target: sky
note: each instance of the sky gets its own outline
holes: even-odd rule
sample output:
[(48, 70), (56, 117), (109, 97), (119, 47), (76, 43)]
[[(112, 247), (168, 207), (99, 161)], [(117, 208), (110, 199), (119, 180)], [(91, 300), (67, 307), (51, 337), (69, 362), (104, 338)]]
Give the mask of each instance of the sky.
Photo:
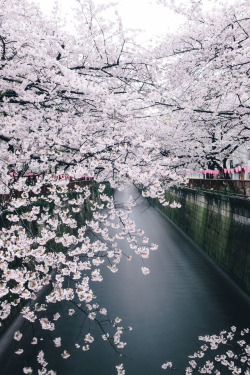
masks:
[[(113, 0), (112, 2), (117, 3), (117, 9), (123, 23), (124, 29), (137, 29), (144, 30), (140, 38), (140, 41), (145, 41), (156, 36), (160, 36), (172, 31), (173, 33), (181, 22), (181, 17), (176, 15), (172, 12), (161, 5), (157, 4), (157, 0)], [(45, 13), (50, 14), (55, 0), (35, 0), (41, 7)], [(68, 12), (73, 2), (72, 0), (59, 0), (60, 4), (66, 12)], [(104, 4), (110, 3), (110, 0), (94, 0), (95, 3)]]
[[(184, 17), (177, 15), (172, 11), (162, 5), (159, 4), (157, 0), (93, 0), (94, 3), (99, 4), (108, 4), (111, 2), (116, 3), (118, 12), (122, 20), (123, 25), (125, 29), (138, 29), (143, 30), (141, 36), (137, 37), (137, 41), (147, 45), (150, 40), (154, 40), (157, 36), (160, 37), (170, 32), (176, 32), (180, 24), (184, 21)], [(70, 10), (75, 1), (71, 0), (32, 0), (37, 3), (38, 3), (44, 12), (49, 15), (56, 1), (61, 5), (64, 13), (70, 21)], [(219, 2), (226, 3), (233, 3), (238, 1), (236, 0), (203, 0), (204, 8), (209, 11), (214, 6), (218, 6)], [(187, 0), (175, 0), (178, 2), (186, 4)], [(111, 18), (114, 10), (106, 15)], [(66, 28), (70, 31), (70, 25)]]

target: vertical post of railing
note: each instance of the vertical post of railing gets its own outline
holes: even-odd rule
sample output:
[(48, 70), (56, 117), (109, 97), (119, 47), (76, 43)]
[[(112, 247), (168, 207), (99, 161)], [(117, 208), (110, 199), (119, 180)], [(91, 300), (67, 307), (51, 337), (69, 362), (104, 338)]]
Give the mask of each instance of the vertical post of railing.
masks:
[(244, 196), (246, 196), (246, 185), (244, 179), (243, 181), (243, 188)]

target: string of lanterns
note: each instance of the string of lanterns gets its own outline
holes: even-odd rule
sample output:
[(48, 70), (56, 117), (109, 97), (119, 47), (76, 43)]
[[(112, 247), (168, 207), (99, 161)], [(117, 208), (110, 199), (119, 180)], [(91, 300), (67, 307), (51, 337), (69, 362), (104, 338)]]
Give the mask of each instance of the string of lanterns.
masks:
[[(187, 174), (204, 174), (217, 175), (222, 171), (217, 170), (205, 169), (207, 170), (191, 171), (183, 171), (180, 173)], [(241, 172), (242, 171), (246, 171), (244, 172), (250, 171), (250, 167), (246, 166), (237, 166), (239, 167), (229, 168), (225, 168), (223, 169), (224, 173), (230, 173), (232, 174), (236, 172), (237, 173)]]

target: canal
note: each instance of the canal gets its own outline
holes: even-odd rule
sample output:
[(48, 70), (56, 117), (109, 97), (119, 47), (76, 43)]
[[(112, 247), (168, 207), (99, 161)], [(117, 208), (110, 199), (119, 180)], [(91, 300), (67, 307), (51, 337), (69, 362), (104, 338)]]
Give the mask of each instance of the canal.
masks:
[[(217, 333), (234, 325), (239, 329), (249, 327), (250, 323), (250, 299), (182, 232), (156, 208), (149, 206), (149, 203), (140, 197), (131, 215), (138, 227), (143, 229), (152, 242), (157, 243), (160, 247), (144, 262), (135, 255), (130, 263), (124, 258), (119, 265), (119, 271), (113, 274), (106, 267), (102, 272), (105, 281), (94, 284), (98, 304), (107, 308), (111, 316), (118, 316), (123, 319), (121, 326), (132, 326), (134, 330), (124, 333), (127, 344), (124, 350), (126, 357), (119, 357), (107, 343), (96, 337), (89, 351), (85, 352), (74, 347), (75, 342), (80, 342), (86, 322), (81, 314), (70, 317), (66, 314), (66, 306), (60, 310), (64, 317), (58, 329), (57, 336), (61, 336), (63, 344), (61, 348), (53, 347), (52, 339), (41, 341), (38, 348), (44, 348), (45, 358), (49, 363), (48, 369), (56, 370), (58, 375), (116, 375), (115, 365), (123, 362), (127, 375), (158, 375), (166, 373), (160, 368), (163, 362), (172, 361), (180, 374), (184, 374), (184, 370), (188, 363), (188, 356), (198, 349), (198, 336)], [(13, 344), (9, 339), (14, 328), (10, 328), (0, 341), (0, 375), (23, 375), (22, 368), (26, 365), (33, 366), (37, 352), (35, 346), (23, 345), (24, 353), (18, 357), (14, 352)], [(132, 188), (128, 188), (116, 195), (117, 201), (122, 202), (131, 194), (137, 197), (138, 193)], [(24, 332), (24, 340), (29, 344), (34, 333), (28, 327)], [(67, 360), (59, 357), (64, 349), (70, 350), (71, 355)], [(150, 267), (150, 274), (145, 276), (141, 271), (142, 266)], [(120, 247), (125, 251), (130, 248), (124, 240)], [(57, 307), (50, 305), (51, 313)], [(98, 335), (98, 327), (94, 328)]]

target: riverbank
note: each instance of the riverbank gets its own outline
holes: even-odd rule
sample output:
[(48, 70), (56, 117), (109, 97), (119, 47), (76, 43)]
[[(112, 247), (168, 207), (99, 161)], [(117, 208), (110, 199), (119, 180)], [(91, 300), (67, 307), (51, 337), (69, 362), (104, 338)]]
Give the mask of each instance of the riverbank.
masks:
[(210, 192), (203, 192), (188, 188), (173, 188), (165, 193), (166, 200), (171, 204), (174, 200), (181, 204), (181, 208), (172, 208), (168, 206), (162, 206), (156, 198), (150, 201), (163, 212), (181, 229), (204, 251), (221, 267), (250, 295), (250, 200), (236, 197), (230, 197), (224, 196)]

